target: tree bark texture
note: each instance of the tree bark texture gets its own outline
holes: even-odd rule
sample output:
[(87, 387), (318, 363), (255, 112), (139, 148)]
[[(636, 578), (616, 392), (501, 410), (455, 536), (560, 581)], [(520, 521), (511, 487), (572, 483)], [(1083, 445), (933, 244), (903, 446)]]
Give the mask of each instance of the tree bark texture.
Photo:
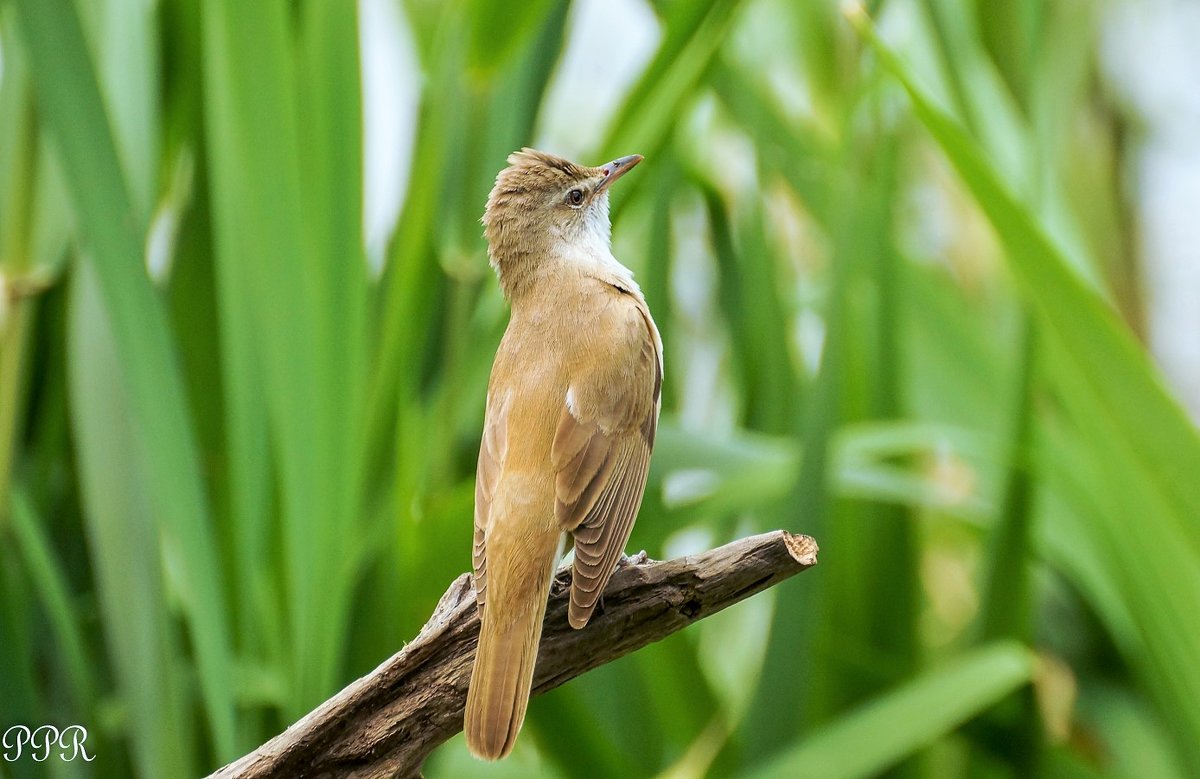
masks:
[[(479, 626), (474, 589), (470, 574), (463, 574), (450, 585), (417, 638), (366, 676), (355, 681), (266, 744), (210, 775), (222, 779), (255, 779), (273, 777), (416, 777), (427, 754), (460, 730)], [(622, 560), (604, 592), (603, 607), (584, 629), (574, 630), (566, 622), (570, 567), (560, 568), (551, 589), (533, 687), (533, 695), (548, 691), (589, 670), (623, 656), (816, 565), (818, 546), (811, 537), (779, 531), (744, 538), (704, 552), (667, 561), (649, 560), (644, 552)]]

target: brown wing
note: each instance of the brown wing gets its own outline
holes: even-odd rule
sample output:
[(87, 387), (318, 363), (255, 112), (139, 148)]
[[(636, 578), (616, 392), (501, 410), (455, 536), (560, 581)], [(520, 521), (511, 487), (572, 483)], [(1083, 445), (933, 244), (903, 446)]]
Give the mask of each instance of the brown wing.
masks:
[(556, 477), (556, 517), (562, 527), (574, 533), (575, 549), (569, 618), (571, 626), (581, 628), (587, 623), (626, 544), (642, 500), (657, 423), (662, 376), (657, 334), (652, 321), (639, 303), (626, 318), (625, 339), (618, 339), (613, 352), (594, 362), (607, 367), (573, 381), (560, 416), (550, 456)]
[(484, 608), (487, 577), (486, 555), (484, 527), (487, 522), (507, 443), (507, 402), (495, 403), (493, 398), (489, 395), (477, 468), (474, 519), (474, 537), (472, 549), (472, 566), (479, 609)]

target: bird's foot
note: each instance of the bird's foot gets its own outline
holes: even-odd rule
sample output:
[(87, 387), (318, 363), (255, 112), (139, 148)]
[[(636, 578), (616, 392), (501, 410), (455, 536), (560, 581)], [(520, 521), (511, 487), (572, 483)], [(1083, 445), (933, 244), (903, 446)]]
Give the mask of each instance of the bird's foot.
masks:
[(645, 550), (642, 550), (633, 555), (624, 555), (618, 560), (616, 568), (619, 569), (630, 566), (643, 565), (651, 560)]

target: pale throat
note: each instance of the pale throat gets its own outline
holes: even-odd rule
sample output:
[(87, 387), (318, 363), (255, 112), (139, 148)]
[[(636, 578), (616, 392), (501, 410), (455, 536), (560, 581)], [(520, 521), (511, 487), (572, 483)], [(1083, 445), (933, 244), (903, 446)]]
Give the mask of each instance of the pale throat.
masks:
[(567, 234), (556, 234), (552, 250), (563, 262), (589, 275), (618, 280), (632, 289), (639, 289), (630, 270), (617, 260), (611, 251), (611, 229), (608, 214), (607, 197), (598, 207), (589, 210), (579, 229)]

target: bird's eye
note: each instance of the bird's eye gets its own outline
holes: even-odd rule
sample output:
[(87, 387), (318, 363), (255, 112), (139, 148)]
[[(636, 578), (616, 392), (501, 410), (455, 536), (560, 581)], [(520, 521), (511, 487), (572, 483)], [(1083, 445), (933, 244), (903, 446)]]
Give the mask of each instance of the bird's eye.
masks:
[(576, 188), (569, 191), (567, 201), (572, 205), (578, 206), (583, 202), (584, 196), (581, 189)]

